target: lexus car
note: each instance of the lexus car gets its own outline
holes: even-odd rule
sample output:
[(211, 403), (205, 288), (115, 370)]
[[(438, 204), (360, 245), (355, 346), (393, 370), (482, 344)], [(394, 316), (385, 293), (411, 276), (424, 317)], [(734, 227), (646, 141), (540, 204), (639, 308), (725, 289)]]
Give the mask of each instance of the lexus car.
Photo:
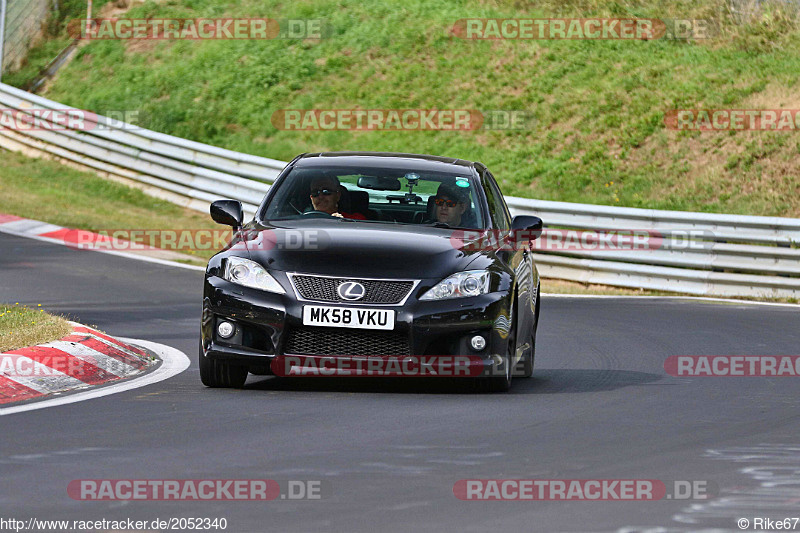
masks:
[[(250, 221), (245, 221), (241, 202), (223, 199), (210, 205), (213, 220), (234, 228), (236, 236), (228, 247), (210, 259), (205, 275), (199, 365), (202, 383), (211, 387), (242, 387), (249, 374), (286, 376), (321, 375), (417, 375), (466, 377), (481, 391), (508, 391), (513, 376), (530, 377), (534, 367), (536, 334), (540, 307), (539, 276), (530, 251), (530, 241), (540, 234), (543, 220), (530, 216), (511, 216), (494, 176), (483, 164), (459, 159), (415, 154), (342, 152), (302, 154), (290, 162), (277, 178)], [(393, 361), (396, 374), (386, 368)]]

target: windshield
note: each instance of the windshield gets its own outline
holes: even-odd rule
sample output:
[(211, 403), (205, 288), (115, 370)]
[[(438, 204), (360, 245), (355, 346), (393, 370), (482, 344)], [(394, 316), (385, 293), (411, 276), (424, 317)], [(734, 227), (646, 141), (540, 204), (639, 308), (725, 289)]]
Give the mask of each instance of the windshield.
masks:
[(332, 217), (381, 223), (410, 224), (483, 229), (485, 225), (476, 190), (476, 181), (468, 169), (446, 172), (418, 171), (414, 169), (380, 168), (367, 168), (361, 169), (350, 167), (294, 168), (281, 182), (280, 187), (264, 210), (264, 219), (269, 220), (314, 217)]

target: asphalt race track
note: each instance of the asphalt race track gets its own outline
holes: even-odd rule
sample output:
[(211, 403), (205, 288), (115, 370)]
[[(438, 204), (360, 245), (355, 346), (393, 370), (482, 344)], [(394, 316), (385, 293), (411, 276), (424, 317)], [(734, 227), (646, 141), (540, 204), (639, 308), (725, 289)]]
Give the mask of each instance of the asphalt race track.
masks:
[[(800, 355), (800, 313), (793, 307), (709, 302), (686, 299), (544, 298), (534, 379), (515, 381), (510, 394), (476, 395), (456, 383), (367, 379), (289, 380), (250, 376), (246, 390), (211, 390), (201, 386), (196, 361), (203, 273), (91, 252), (0, 234), (0, 301), (42, 306), (114, 335), (155, 341), (184, 351), (193, 361), (188, 371), (160, 383), (96, 399), (0, 417), (0, 508), (6, 518), (150, 520), (177, 517), (225, 517), (232, 532), (283, 531), (502, 531), (585, 532), (638, 531), (661, 526), (661, 531), (738, 530), (736, 520), (758, 516), (798, 516), (800, 488), (800, 440), (799, 377), (729, 377), (679, 378), (666, 375), (663, 362), (669, 355)], [(459, 479), (700, 479), (720, 488), (718, 497), (708, 501), (460, 501), (452, 490)], [(188, 501), (100, 502), (75, 501), (66, 494), (69, 482), (76, 479), (245, 479), (322, 480), (322, 500), (253, 502)], [(769, 483), (781, 472), (785, 483)]]

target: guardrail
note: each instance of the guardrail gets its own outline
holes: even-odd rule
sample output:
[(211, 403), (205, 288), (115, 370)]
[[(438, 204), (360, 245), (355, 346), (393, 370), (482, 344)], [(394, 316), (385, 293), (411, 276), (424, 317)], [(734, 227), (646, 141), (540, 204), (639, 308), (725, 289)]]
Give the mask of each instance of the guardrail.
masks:
[[(669, 238), (658, 249), (627, 250), (558, 249), (534, 254), (541, 274), (546, 277), (617, 286), (711, 295), (798, 298), (800, 294), (800, 219), (667, 211), (580, 204), (506, 197), (513, 214), (529, 214), (540, 216), (549, 228), (572, 228), (586, 230), (644, 230), (658, 232), (667, 236), (679, 234), (695, 242), (696, 246), (673, 246)], [(85, 129), (9, 129), (0, 127), (0, 147), (40, 157), (44, 156), (143, 189), (148, 193), (197, 210), (207, 211), (209, 202), (222, 197), (241, 200), (246, 212), (252, 215), (272, 182), (287, 163), (280, 161), (231, 151), (151, 131), (97, 116), (97, 127)], [(0, 109), (7, 115), (34, 110), (80, 111), (0, 83)]]
[[(155, 195), (198, 210), (207, 211), (209, 202), (222, 197), (235, 198), (242, 201), (247, 212), (253, 214), (271, 183), (287, 163), (232, 151), (159, 133), (99, 116), (91, 116), (98, 126), (79, 130), (59, 128), (47, 129), (12, 129), (0, 128), (0, 146), (32, 155), (46, 155), (71, 165), (97, 172), (107, 177), (133, 185)], [(84, 113), (79, 110), (0, 83), (0, 106), (7, 115), (10, 109), (30, 114), (31, 109)]]

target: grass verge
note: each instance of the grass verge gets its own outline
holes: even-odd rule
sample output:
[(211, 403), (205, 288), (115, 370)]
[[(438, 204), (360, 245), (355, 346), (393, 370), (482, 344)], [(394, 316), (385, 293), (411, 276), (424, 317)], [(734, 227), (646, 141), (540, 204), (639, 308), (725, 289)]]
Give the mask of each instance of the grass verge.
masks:
[(32, 309), (16, 303), (12, 305), (0, 304), (0, 353), (57, 340), (69, 334), (73, 330), (68, 321), (61, 317), (49, 314), (40, 309)]
[[(0, 196), (4, 199), (0, 212), (38, 220), (74, 229), (83, 229), (92, 231), (165, 229), (176, 230), (219, 229), (223, 227), (211, 221), (210, 216), (146, 195), (140, 190), (47, 160), (29, 158), (19, 154), (0, 150)], [(186, 250), (186, 260), (196, 264), (208, 259), (218, 250)]]
[[(663, 209), (800, 217), (800, 184), (795, 171), (800, 163), (800, 142), (797, 132), (679, 132), (666, 129), (663, 116), (671, 109), (799, 109), (800, 34), (797, 2), (729, 0), (561, 0), (557, 1), (405, 0), (236, 0), (151, 0), (130, 8), (123, 16), (138, 18), (257, 17), (324, 20), (331, 34), (317, 40), (104, 40), (88, 42), (48, 89), (47, 97), (96, 112), (126, 111), (138, 113), (140, 126), (244, 152), (287, 160), (302, 152), (334, 150), (369, 150), (429, 153), (482, 161), (492, 168), (507, 195), (566, 201)], [(682, 40), (465, 40), (449, 31), (460, 18), (623, 17), (711, 20), (713, 38)], [(275, 112), (282, 109), (401, 109), (525, 110), (535, 118), (525, 130), (429, 131), (285, 131), (270, 123)]]

